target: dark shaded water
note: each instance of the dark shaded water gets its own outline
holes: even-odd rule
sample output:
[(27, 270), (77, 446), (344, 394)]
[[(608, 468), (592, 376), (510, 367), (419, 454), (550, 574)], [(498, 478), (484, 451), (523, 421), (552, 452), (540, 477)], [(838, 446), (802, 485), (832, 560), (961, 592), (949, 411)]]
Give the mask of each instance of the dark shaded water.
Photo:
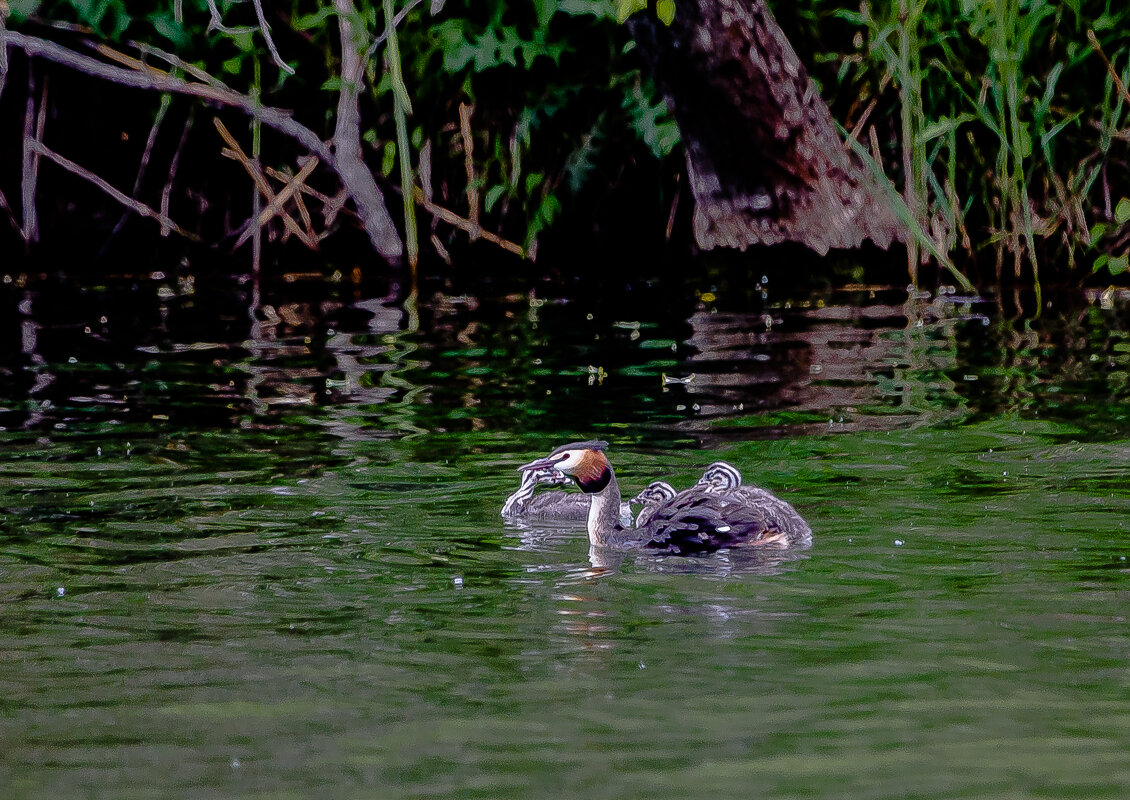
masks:
[[(0, 781), (5, 797), (715, 797), (1123, 797), (1130, 782), (1127, 471), (1130, 460), (1130, 301), (1120, 293), (1064, 295), (1036, 322), (1009, 319), (1008, 304), (861, 286), (792, 291), (734, 272), (674, 283), (510, 280), (469, 290), (425, 282), (415, 304), (400, 287), (311, 274), (265, 283), (252, 325), (253, 287), (237, 278), (207, 278), (183, 268), (74, 283), (9, 274), (0, 290), (0, 427)], [(659, 475), (685, 486), (719, 456), (796, 504), (817, 532), (813, 549), (784, 557), (628, 558), (611, 570), (592, 565), (583, 531), (502, 523), (497, 508), (516, 484), (515, 466), (567, 439), (606, 437), (622, 484), (631, 489)]]

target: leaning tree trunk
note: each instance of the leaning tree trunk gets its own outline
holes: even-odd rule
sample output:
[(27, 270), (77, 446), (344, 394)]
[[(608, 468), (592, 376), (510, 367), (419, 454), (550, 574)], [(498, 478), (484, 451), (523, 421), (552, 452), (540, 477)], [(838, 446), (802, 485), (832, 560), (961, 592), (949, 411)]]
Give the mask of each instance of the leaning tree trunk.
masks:
[(795, 241), (823, 254), (830, 248), (855, 248), (868, 238), (884, 249), (904, 232), (870, 174), (847, 153), (827, 108), (764, 0), (680, 0), (671, 26), (640, 13), (633, 20), (633, 35), (654, 70), (656, 79), (679, 126), (685, 148), (689, 180), (695, 200), (694, 233), (699, 246), (705, 249)]

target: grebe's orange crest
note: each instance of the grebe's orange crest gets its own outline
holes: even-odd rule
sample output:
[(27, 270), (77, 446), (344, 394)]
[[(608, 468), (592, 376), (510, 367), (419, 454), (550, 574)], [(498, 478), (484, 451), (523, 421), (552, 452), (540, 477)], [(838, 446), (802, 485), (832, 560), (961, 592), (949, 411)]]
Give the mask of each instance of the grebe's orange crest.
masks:
[(612, 471), (610, 463), (602, 451), (588, 449), (583, 451), (574, 468), (573, 477), (581, 490), (587, 493), (594, 493), (603, 490), (612, 479)]

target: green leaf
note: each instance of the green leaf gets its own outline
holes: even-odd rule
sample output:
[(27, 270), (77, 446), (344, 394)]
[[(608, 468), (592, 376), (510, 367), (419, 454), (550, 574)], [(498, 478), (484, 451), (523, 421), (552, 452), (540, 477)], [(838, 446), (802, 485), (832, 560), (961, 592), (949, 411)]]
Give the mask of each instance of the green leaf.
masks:
[(664, 101), (660, 100), (653, 104), (650, 96), (653, 92), (645, 92), (645, 87), (636, 85), (626, 94), (623, 104), (631, 119), (633, 129), (658, 160), (666, 157), (682, 140), (677, 124), (670, 115)]
[(178, 23), (171, 13), (159, 12), (150, 16), (149, 20), (156, 32), (173, 43), (177, 47), (184, 47), (191, 43), (191, 35), (182, 24)]
[(915, 139), (919, 143), (924, 143), (954, 131), (961, 125), (976, 119), (974, 115), (970, 113), (964, 113), (952, 118), (944, 117), (925, 126)]
[(1114, 220), (1120, 225), (1125, 224), (1130, 218), (1130, 198), (1123, 197), (1118, 202), (1114, 212)]
[(669, 26), (673, 21), (675, 13), (675, 4), (673, 0), (659, 0), (656, 4), (656, 14), (660, 21), (665, 25)]
[(496, 185), (487, 191), (484, 198), (484, 208), (487, 213), (491, 212), (494, 206), (503, 195), (506, 187), (503, 185)]
[(387, 141), (383, 149), (381, 170), (384, 176), (390, 176), (396, 164), (396, 146), (395, 141)]
[(1108, 254), (1102, 254), (1095, 259), (1092, 268), (1093, 273), (1096, 273), (1105, 267), (1109, 259)]
[(546, 28), (551, 18), (557, 9), (557, 0), (532, 0), (537, 18), (537, 24), (539, 28)]
[(615, 12), (615, 17), (618, 23), (623, 23), (630, 16), (636, 12), (646, 10), (647, 6), (647, 0), (614, 0)]
[(1099, 222), (1092, 226), (1089, 232), (1089, 237), (1092, 245), (1104, 236), (1108, 227), (1107, 223), (1103, 222)]
[(306, 30), (317, 27), (322, 27), (325, 23), (328, 17), (334, 14), (334, 9), (327, 5), (317, 12), (312, 14), (300, 15), (294, 18), (292, 24), (296, 30)]
[(243, 60), (243, 56), (236, 56), (221, 63), (221, 69), (226, 73), (234, 75), (239, 73), (241, 69)]
[(1130, 267), (1130, 253), (1124, 253), (1119, 256), (1111, 256), (1107, 263), (1108, 270), (1113, 277), (1124, 272)]
[(9, 8), (13, 18), (18, 21), (34, 15), (38, 10), (41, 4), (41, 0), (9, 0)]

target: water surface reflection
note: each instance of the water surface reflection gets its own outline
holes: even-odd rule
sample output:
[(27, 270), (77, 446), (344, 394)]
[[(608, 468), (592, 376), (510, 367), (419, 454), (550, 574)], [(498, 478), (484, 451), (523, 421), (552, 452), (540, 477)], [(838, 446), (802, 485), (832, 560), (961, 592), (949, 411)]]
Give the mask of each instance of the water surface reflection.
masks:
[[(645, 281), (597, 292), (559, 280), (521, 278), (469, 288), (425, 280), (414, 305), (400, 286), (307, 276), (264, 284), (254, 320), (246, 282), (174, 269), (75, 282), (12, 275), (0, 293), (0, 677), (0, 781), (9, 796), (241, 797), (328, 794), (338, 797), (804, 797), (1120, 796), (1130, 779), (1126, 694), (1128, 542), (1128, 298), (1116, 292), (1059, 296), (1040, 320), (1016, 321), (989, 301), (866, 285), (793, 291), (759, 279), (753, 292)], [(562, 440), (608, 438), (625, 488), (662, 476), (685, 487), (718, 457), (792, 502), (815, 529), (814, 548), (787, 560), (725, 553), (684, 560), (638, 554), (594, 565), (583, 529), (504, 524), (498, 508), (518, 482), (514, 468)]]

